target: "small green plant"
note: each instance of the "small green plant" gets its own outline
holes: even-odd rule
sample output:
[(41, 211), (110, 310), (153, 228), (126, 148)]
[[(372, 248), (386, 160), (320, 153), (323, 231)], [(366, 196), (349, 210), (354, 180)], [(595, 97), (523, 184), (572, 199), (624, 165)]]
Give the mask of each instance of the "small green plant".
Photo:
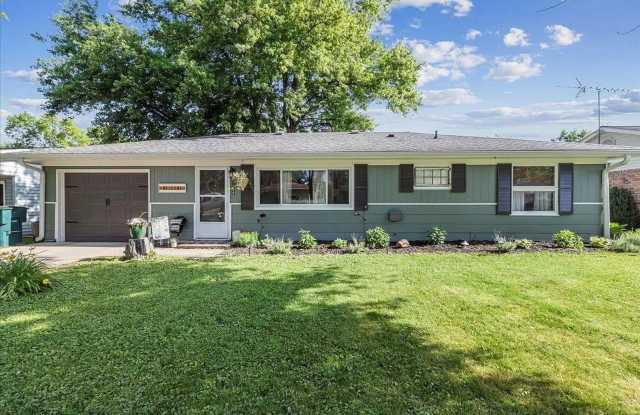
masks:
[(390, 240), (390, 235), (380, 226), (367, 230), (365, 234), (365, 245), (369, 248), (374, 248), (372, 249), (380, 248), (384, 248), (389, 246)]
[(516, 244), (517, 249), (529, 250), (533, 248), (534, 242), (528, 239), (517, 239), (513, 242)]
[(447, 232), (443, 229), (439, 227), (435, 226), (437, 227), (432, 228), (427, 235), (427, 242), (433, 245), (441, 245), (445, 243), (446, 241), (447, 236)]
[(497, 251), (503, 253), (515, 251), (518, 247), (517, 242), (513, 241), (503, 240), (505, 241), (500, 241), (496, 243), (496, 247)]
[(557, 247), (562, 248), (575, 249), (579, 251), (582, 251), (584, 247), (584, 243), (582, 238), (576, 233), (570, 230), (564, 229), (553, 235), (553, 242)]
[(260, 242), (259, 237), (257, 232), (241, 232), (237, 241), (234, 245), (241, 247), (254, 247), (258, 246)]
[(274, 240), (275, 239), (271, 238), (267, 233), (263, 238), (259, 240), (258, 247), (267, 249), (273, 244)]
[(589, 245), (594, 248), (603, 249), (608, 249), (611, 244), (611, 240), (607, 238), (596, 236), (592, 236), (589, 241)]
[(640, 230), (636, 230), (634, 231), (627, 231), (622, 233), (619, 238), (612, 241), (610, 246), (610, 250), (618, 252), (625, 252), (640, 253)]
[(343, 249), (347, 247), (348, 243), (346, 240), (340, 238), (336, 238), (331, 244), (332, 248), (339, 249)]
[(627, 225), (618, 223), (616, 222), (611, 222), (609, 226), (610, 230), (610, 234), (612, 239), (617, 239), (622, 233), (626, 231), (627, 227)]
[(13, 299), (20, 295), (39, 292), (52, 286), (53, 281), (45, 275), (46, 268), (43, 262), (31, 251), (26, 253), (18, 251), (13, 251), (0, 256), (0, 299), (6, 300)]
[(360, 241), (354, 236), (352, 236), (352, 240), (348, 245), (346, 248), (346, 253), (352, 254), (356, 254), (365, 252), (367, 248), (364, 241)]
[(314, 248), (317, 244), (317, 239), (312, 235), (310, 231), (304, 230), (302, 229), (298, 232), (299, 236), (297, 243), (301, 249), (309, 249)]
[(271, 239), (268, 246), (266, 246), (268, 254), (279, 255), (286, 255), (290, 254), (293, 244), (294, 243), (290, 240), (282, 238), (276, 239)]

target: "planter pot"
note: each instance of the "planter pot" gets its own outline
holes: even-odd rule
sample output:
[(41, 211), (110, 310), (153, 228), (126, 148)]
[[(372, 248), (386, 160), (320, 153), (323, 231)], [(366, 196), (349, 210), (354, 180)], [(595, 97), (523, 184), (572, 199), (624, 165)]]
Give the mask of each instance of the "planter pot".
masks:
[(147, 226), (143, 225), (141, 226), (130, 226), (129, 229), (131, 238), (136, 239), (140, 239), (145, 237), (147, 233)]

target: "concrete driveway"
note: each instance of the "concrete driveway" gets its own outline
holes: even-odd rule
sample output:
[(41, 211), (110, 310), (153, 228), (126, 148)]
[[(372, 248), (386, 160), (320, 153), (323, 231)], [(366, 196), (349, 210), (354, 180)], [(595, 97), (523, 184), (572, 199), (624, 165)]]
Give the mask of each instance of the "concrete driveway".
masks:
[[(23, 252), (27, 252), (31, 250), (37, 255), (49, 266), (54, 267), (67, 265), (96, 258), (115, 257), (123, 257), (125, 243), (104, 243), (43, 243), (0, 249), (0, 253), (16, 249)], [(172, 248), (156, 248), (156, 252), (161, 256), (189, 258), (207, 258), (219, 255), (223, 250), (219, 248), (192, 248), (188, 249)]]

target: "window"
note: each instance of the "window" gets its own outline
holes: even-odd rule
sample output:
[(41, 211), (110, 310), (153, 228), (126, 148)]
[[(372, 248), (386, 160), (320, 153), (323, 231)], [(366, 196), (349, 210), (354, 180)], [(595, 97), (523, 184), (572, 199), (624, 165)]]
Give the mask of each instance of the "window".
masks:
[(443, 188), (448, 189), (450, 185), (450, 168), (437, 168), (415, 167), (415, 188)]
[(320, 169), (286, 170), (260, 170), (258, 195), (259, 204), (264, 206), (283, 205), (318, 206), (339, 205), (348, 206), (350, 202), (350, 169)]
[(513, 166), (513, 188), (512, 211), (516, 213), (527, 214), (556, 213), (557, 194), (556, 175), (556, 170), (555, 166)]
[(0, 181), (0, 206), (4, 206), (5, 204), (5, 183), (4, 181)]

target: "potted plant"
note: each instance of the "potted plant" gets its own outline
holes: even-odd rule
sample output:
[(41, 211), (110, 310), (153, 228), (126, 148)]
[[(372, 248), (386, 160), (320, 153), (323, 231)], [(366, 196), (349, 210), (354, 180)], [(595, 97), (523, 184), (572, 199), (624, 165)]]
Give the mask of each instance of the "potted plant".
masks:
[(134, 218), (130, 219), (127, 223), (128, 225), (131, 238), (136, 239), (141, 239), (145, 237), (147, 233), (148, 222), (141, 216)]

